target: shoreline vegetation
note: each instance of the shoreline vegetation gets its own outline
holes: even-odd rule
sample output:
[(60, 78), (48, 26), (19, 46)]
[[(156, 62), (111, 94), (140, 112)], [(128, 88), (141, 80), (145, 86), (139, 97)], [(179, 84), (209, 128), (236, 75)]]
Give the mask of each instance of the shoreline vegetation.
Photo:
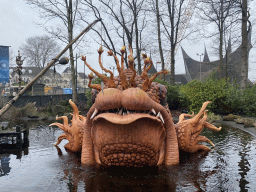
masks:
[[(231, 84), (224, 79), (216, 79), (213, 74), (203, 81), (194, 80), (185, 85), (178, 85), (172, 86), (166, 81), (156, 78), (155, 81), (167, 86), (167, 102), (173, 117), (178, 118), (181, 113), (198, 113), (202, 105), (206, 101), (212, 101), (207, 108), (209, 110), (208, 115), (208, 121), (212, 123), (220, 121), (232, 121), (238, 124), (243, 124), (245, 128), (250, 127), (256, 127), (256, 85), (248, 86), (246, 89), (242, 90), (235, 83)], [(66, 100), (54, 105), (50, 103), (45, 107), (36, 108), (35, 103), (27, 103), (25, 107), (20, 108), (12, 106), (7, 112), (0, 117), (0, 122), (9, 122), (8, 126), (9, 128), (14, 126), (21, 120), (38, 120), (42, 121), (51, 120), (55, 120), (55, 116), (67, 116), (71, 119), (72, 108), (67, 100)], [(87, 98), (87, 103), (83, 102), (78, 102), (78, 107), (81, 115), (85, 116), (92, 105), (91, 100), (91, 93), (89, 89), (84, 93)], [(95, 78), (92, 83), (99, 84), (101, 80), (100, 78)], [(2, 126), (0, 128), (1, 131)]]

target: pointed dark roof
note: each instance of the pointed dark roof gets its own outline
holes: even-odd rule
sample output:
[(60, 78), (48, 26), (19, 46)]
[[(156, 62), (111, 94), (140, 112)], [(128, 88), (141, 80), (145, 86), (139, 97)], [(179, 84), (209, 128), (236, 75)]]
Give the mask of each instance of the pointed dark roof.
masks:
[(65, 73), (69, 73), (67, 72), (71, 71), (71, 69), (72, 68), (68, 67), (62, 72)]
[(182, 54), (184, 59), (189, 58), (190, 58), (181, 45)]
[(152, 74), (150, 75), (157, 73), (156, 69), (155, 68), (153, 64), (152, 67), (149, 69), (148, 74)]
[[(219, 70), (220, 60), (218, 60), (210, 62), (203, 62), (197, 61), (193, 59), (187, 55), (183, 48), (182, 49), (182, 50), (186, 72), (189, 76), (190, 76), (191, 80), (196, 79), (200, 80), (200, 70), (201, 72), (201, 79), (203, 80), (207, 77), (208, 77), (210, 73), (214, 71), (215, 71), (217, 74)], [(240, 45), (236, 50), (228, 55), (228, 60), (227, 69), (228, 67), (227, 75), (230, 80), (235, 80), (238, 82), (242, 81), (241, 80), (241, 61), (242, 63), (241, 52), (242, 50)], [(250, 44), (250, 42), (248, 42), (248, 47)], [(249, 83), (250, 85), (250, 80)]]
[(204, 56), (203, 61), (204, 62), (210, 62), (210, 60), (205, 46)]

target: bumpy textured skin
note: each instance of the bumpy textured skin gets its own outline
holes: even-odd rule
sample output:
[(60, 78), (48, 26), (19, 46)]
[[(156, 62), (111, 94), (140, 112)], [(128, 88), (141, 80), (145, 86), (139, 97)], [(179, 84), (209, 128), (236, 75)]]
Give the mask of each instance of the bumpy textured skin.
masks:
[[(81, 160), (82, 164), (92, 164), (96, 163), (108, 166), (130, 166), (135, 167), (150, 166), (154, 166), (162, 164), (169, 165), (174, 165), (179, 163), (179, 149), (188, 152), (195, 152), (199, 150), (209, 151), (210, 149), (203, 145), (197, 143), (200, 142), (208, 142), (213, 145), (211, 141), (205, 137), (199, 135), (203, 128), (205, 127), (215, 131), (220, 131), (220, 129), (206, 122), (207, 114), (206, 107), (209, 102), (204, 103), (199, 113), (191, 119), (185, 119), (185, 117), (191, 117), (194, 115), (181, 114), (179, 121), (175, 126), (166, 101), (167, 95), (167, 87), (153, 81), (157, 74), (149, 79), (147, 72), (154, 63), (144, 53), (143, 57), (145, 65), (141, 76), (137, 75), (134, 69), (134, 60), (131, 49), (128, 57), (129, 69), (124, 69), (124, 56), (125, 50), (123, 46), (121, 53), (121, 68), (119, 65), (119, 61), (112, 51), (108, 51), (109, 56), (113, 56), (116, 61), (119, 76), (114, 78), (113, 76), (109, 79), (95, 71), (86, 61), (86, 57), (81, 58), (89, 68), (99, 77), (103, 79), (104, 85), (103, 89), (100, 85), (92, 85), (91, 82), (93, 75), (89, 75), (90, 82), (88, 86), (92, 88), (92, 100), (93, 104), (86, 117), (79, 115), (77, 107), (71, 100), (69, 101), (74, 111), (71, 125), (68, 125), (68, 117), (57, 117), (56, 120), (63, 119), (64, 123), (52, 123), (64, 130), (64, 134), (59, 137), (56, 146), (65, 138), (70, 142), (64, 148), (73, 152), (81, 152)], [(100, 57), (103, 52), (102, 48), (98, 49), (100, 65), (104, 71), (109, 72), (101, 64)], [(165, 71), (160, 73), (167, 73)]]

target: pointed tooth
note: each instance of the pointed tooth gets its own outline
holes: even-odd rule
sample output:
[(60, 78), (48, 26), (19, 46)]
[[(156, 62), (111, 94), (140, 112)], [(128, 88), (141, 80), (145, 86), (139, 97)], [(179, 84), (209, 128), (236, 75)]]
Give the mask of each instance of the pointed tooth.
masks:
[(154, 109), (152, 107), (151, 111), (155, 116), (156, 114), (156, 113)]
[(131, 114), (130, 113), (127, 109), (127, 114)]
[(98, 109), (96, 107), (95, 110), (93, 114), (90, 119), (90, 120), (94, 118), (94, 116), (98, 113)]
[(123, 108), (121, 108), (118, 113), (118, 114), (122, 115), (123, 111)]
[(158, 119), (159, 117), (162, 122), (164, 125), (164, 121), (162, 116), (160, 112), (159, 112), (156, 117), (157, 117)]
[(160, 118), (164, 125), (164, 120), (160, 112)]

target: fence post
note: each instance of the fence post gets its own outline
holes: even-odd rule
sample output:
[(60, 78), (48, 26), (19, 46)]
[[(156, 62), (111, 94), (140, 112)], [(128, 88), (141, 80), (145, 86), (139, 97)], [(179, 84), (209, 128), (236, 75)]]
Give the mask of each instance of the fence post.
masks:
[(17, 133), (16, 142), (16, 146), (19, 150), (20, 149), (22, 148), (22, 144), (21, 131), (21, 127), (18, 125), (16, 125), (16, 135)]

